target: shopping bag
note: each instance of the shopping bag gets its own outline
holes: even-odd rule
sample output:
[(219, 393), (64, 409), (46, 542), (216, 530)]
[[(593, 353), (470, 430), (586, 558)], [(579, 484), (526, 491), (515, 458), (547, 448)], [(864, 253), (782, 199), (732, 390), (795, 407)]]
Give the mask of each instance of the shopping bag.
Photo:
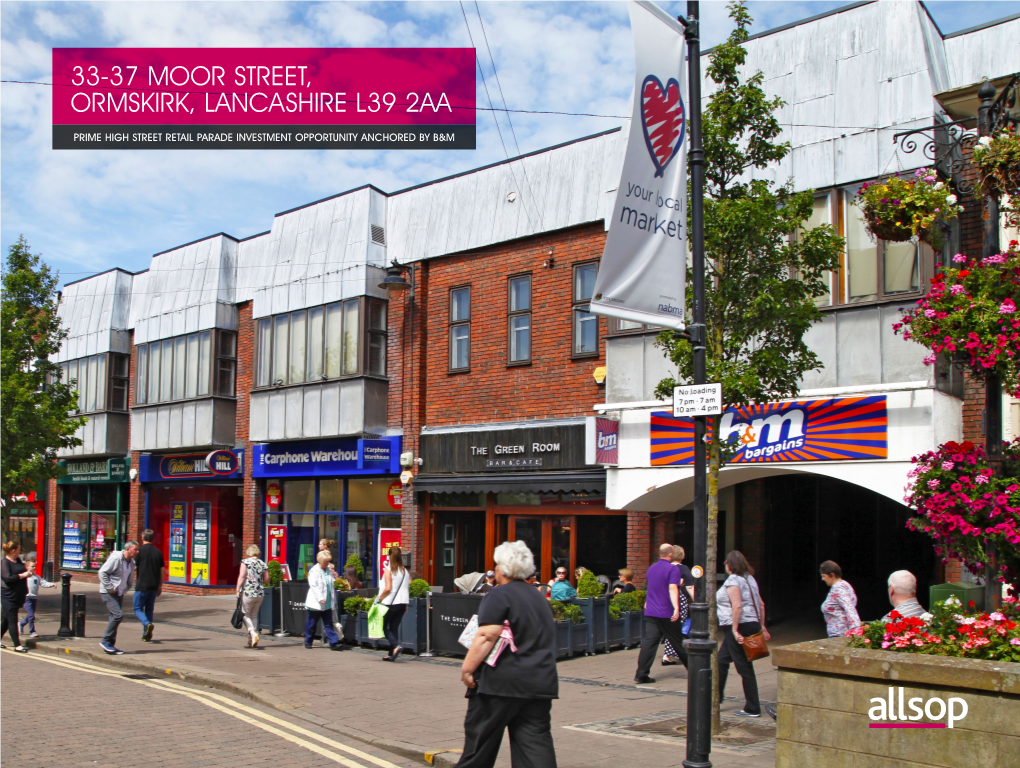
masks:
[(513, 653), (517, 650), (509, 621), (505, 621), (501, 633), (494, 646), (487, 658), (485, 663), (494, 668), (500, 656), (508, 646)]
[(368, 635), (370, 639), (381, 639), (384, 637), (383, 622), (384, 617), (388, 611), (387, 606), (376, 603), (372, 605), (367, 618), (368, 626)]
[(474, 638), (477, 633), (478, 627), (478, 619), (477, 614), (472, 616), (467, 625), (460, 635), (458, 642), (463, 646), (470, 649), (473, 643)]

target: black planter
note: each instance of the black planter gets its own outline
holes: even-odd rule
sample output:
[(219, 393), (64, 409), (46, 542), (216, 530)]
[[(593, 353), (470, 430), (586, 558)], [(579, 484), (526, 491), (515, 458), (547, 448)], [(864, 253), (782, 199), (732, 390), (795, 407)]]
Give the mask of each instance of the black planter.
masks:
[(588, 628), (588, 634), (585, 653), (592, 654), (599, 650), (608, 651), (610, 647), (608, 626), (609, 622), (608, 608), (609, 598), (605, 597), (593, 598), (583, 598), (577, 597), (565, 602), (579, 606), (585, 619), (584, 623)]
[(259, 610), (258, 619), (259, 630), (263, 632), (267, 631), (271, 633), (281, 629), (281, 622), (280, 599), (279, 588), (264, 586), (264, 598)]
[(343, 630), (343, 641), (348, 644), (357, 644), (356, 636), (357, 624), (357, 616), (344, 614), (340, 616), (340, 620)]

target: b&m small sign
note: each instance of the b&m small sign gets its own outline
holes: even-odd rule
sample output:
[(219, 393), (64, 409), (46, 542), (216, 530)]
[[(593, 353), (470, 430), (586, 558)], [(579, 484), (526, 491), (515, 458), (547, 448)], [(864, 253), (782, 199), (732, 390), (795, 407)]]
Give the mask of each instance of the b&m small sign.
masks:
[[(738, 451), (729, 463), (831, 461), (888, 458), (886, 396), (878, 396), (804, 400), (727, 409), (720, 421), (721, 437)], [(650, 459), (652, 466), (694, 463), (694, 419), (674, 417), (670, 412), (658, 411), (651, 414), (650, 439)]]

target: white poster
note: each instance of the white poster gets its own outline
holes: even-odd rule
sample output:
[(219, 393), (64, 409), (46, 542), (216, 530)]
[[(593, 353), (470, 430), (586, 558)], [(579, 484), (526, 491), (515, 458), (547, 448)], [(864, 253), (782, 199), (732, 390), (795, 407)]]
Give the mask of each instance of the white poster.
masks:
[(632, 2), (629, 8), (636, 55), (635, 98), (625, 159), (591, 305), (592, 313), (678, 329), (684, 329), (684, 298), (687, 245), (686, 160), (686, 103), (687, 89), (683, 29), (678, 22), (652, 3)]

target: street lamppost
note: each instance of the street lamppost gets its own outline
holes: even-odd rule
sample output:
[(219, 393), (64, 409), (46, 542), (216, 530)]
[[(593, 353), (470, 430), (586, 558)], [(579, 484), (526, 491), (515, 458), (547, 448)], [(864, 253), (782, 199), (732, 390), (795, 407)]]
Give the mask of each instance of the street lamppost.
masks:
[[(688, 101), (690, 144), (688, 155), (691, 183), (691, 235), (693, 283), (693, 321), (688, 327), (693, 353), (693, 385), (706, 384), (704, 253), (704, 232), (703, 209), (705, 155), (702, 142), (699, 7), (697, 0), (689, 0), (687, 4), (687, 18), (678, 17), (684, 26), (688, 52), (688, 72), (689, 82)], [(707, 592), (709, 578), (714, 583), (714, 573), (696, 577), (694, 602), (690, 607), (691, 629), (685, 645), (688, 651), (688, 696), (686, 768), (710, 768), (712, 679), (711, 658), (716, 643), (709, 636)], [(708, 524), (706, 463), (707, 455), (705, 439), (707, 416), (694, 416), (694, 563), (706, 563)]]

